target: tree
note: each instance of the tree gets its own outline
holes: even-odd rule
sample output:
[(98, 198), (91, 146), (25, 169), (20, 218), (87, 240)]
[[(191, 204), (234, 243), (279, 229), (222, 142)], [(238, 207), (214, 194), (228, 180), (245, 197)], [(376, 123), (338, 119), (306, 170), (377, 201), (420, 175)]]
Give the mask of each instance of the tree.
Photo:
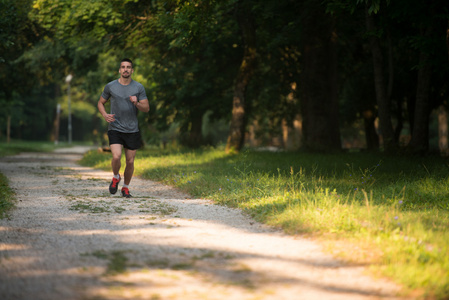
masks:
[(207, 1), (194, 4), (190, 2), (161, 6), (153, 19), (153, 23), (144, 29), (151, 36), (158, 36), (157, 40), (152, 41), (150, 47), (154, 50), (151, 56), (155, 59), (155, 64), (150, 73), (154, 86), (152, 90), (153, 98), (158, 102), (158, 113), (151, 117), (162, 131), (174, 123), (179, 125), (182, 144), (192, 147), (198, 147), (205, 143), (202, 134), (202, 118), (208, 111), (213, 113), (208, 115), (213, 118), (222, 118), (229, 114), (228, 104), (222, 100), (227, 98), (229, 94), (229, 89), (235, 76), (240, 49), (233, 46), (239, 41), (234, 36), (237, 26), (232, 18), (235, 1)]
[(31, 0), (20, 0), (16, 1), (10, 0), (0, 0), (0, 101), (2, 108), (0, 115), (1, 124), (7, 124), (7, 140), (10, 140), (11, 127), (20, 127), (17, 125), (21, 120), (17, 118), (23, 118), (22, 121), (26, 121), (21, 113), (24, 106), (24, 100), (26, 96), (30, 95), (32, 88), (36, 81), (35, 76), (23, 67), (18, 59), (26, 50), (38, 40), (36, 33), (36, 26), (27, 16), (29, 10), (31, 6)]
[[(447, 10), (436, 15), (429, 7), (447, 7), (443, 0), (434, 0), (428, 5), (414, 0), (410, 6), (404, 1), (358, 0), (351, 1), (331, 0), (320, 2), (309, 0), (295, 1), (207, 0), (183, 1), (103, 0), (96, 1), (34, 0), (30, 19), (24, 18), (31, 6), (14, 6), (16, 2), (3, 0), (2, 4), (6, 3), (3, 20), (23, 20), (27, 22), (6, 22), (0, 33), (2, 56), (6, 53), (17, 63), (23, 65), (29, 74), (19, 74), (36, 91), (35, 95), (57, 95), (44, 90), (44, 85), (55, 91), (63, 89), (62, 79), (70, 72), (75, 74), (77, 95), (84, 103), (96, 101), (104, 83), (117, 77), (115, 62), (124, 56), (133, 57), (138, 69), (134, 77), (145, 84), (152, 108), (149, 116), (140, 116), (153, 128), (162, 131), (176, 126), (184, 145), (196, 147), (203, 144), (202, 121), (204, 116), (231, 122), (226, 151), (239, 151), (243, 145), (249, 122), (258, 121), (263, 135), (272, 137), (280, 134), (281, 127), (292, 126), (302, 113), (305, 145), (311, 150), (340, 149), (340, 126), (364, 117), (369, 148), (376, 148), (378, 140), (374, 125), (375, 118), (379, 117), (386, 150), (393, 149), (405, 122), (409, 119), (415, 135), (416, 146), (429, 138), (417, 132), (428, 132), (424, 111), (428, 113), (447, 96), (447, 70), (441, 67), (440, 45), (444, 45), (444, 60), (447, 68), (447, 40), (442, 42), (438, 28), (448, 28)], [(6, 51), (11, 42), (25, 47), (17, 53)], [(2, 89), (0, 101), (6, 101), (8, 89)], [(19, 88), (9, 88), (16, 91), (16, 99), (21, 99)], [(15, 7), (17, 13), (9, 14), (8, 7)], [(426, 65), (433, 71), (431, 77), (427, 76)], [(428, 37), (425, 33), (429, 26), (433, 29)], [(14, 87), (3, 80), (4, 87)], [(1, 34), (13, 28), (12, 34)], [(32, 112), (23, 110), (27, 116)]]
[(368, 33), (370, 36), (370, 47), (372, 55), (373, 63), (374, 77), (375, 91), (378, 108), (380, 131), (382, 136), (385, 152), (391, 152), (396, 150), (396, 141), (394, 137), (394, 132), (391, 120), (391, 102), (387, 92), (387, 87), (385, 78), (384, 63), (384, 56), (382, 53), (380, 42), (380, 30), (376, 27), (373, 14), (369, 12), (369, 8), (366, 4), (366, 25)]
[(325, 14), (325, 8), (315, 1), (305, 1), (303, 12), (301, 19), (302, 30), (301, 34), (302, 52), (302, 65), (300, 87), (300, 98), (303, 117), (303, 126), (305, 142), (306, 147), (312, 150), (337, 150), (341, 148), (338, 114), (337, 56), (337, 34), (335, 30), (335, 21), (333, 17)]
[(446, 33), (446, 41), (448, 53), (448, 60), (449, 58), (449, 19), (448, 22)]
[(437, 49), (443, 49), (444, 37), (437, 32), (443, 29), (446, 24), (444, 18), (438, 17), (440, 8), (443, 3), (437, 0), (423, 5), (416, 5), (414, 13), (415, 19), (414, 27), (415, 31), (415, 35), (410, 38), (412, 47), (419, 53), (419, 61), (417, 64), (417, 84), (412, 137), (410, 144), (410, 148), (412, 152), (421, 154), (426, 153), (429, 149), (429, 116), (432, 108), (436, 107), (437, 99), (431, 101), (432, 69), (438, 69), (439, 62), (438, 59), (439, 55), (435, 55)]
[[(419, 68), (417, 78), (416, 101), (415, 101), (413, 129), (412, 134), (412, 138), (410, 144), (412, 151), (416, 153), (424, 153), (428, 151), (429, 147), (429, 125), (430, 103), (429, 101), (430, 93), (431, 67), (429, 54), (421, 50), (419, 61)], [(432, 28), (428, 27), (425, 34), (428, 37)]]
[(239, 151), (242, 147), (244, 142), (247, 116), (245, 110), (245, 96), (246, 90), (254, 72), (256, 61), (256, 34), (254, 21), (251, 10), (251, 1), (247, 0), (239, 0), (236, 6), (236, 18), (240, 28), (243, 47), (243, 56), (234, 85), (234, 89), (232, 115), (230, 130), (226, 146), (226, 152), (230, 152)]

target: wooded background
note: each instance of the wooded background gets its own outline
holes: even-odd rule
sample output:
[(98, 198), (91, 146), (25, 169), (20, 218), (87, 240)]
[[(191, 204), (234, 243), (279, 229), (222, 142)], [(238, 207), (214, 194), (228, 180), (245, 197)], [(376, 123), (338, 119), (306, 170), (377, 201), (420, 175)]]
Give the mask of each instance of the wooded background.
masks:
[[(147, 144), (177, 143), (189, 147), (226, 143), (227, 152), (238, 152), (244, 145), (281, 147), (288, 150), (335, 151), (346, 148), (380, 149), (387, 152), (427, 153), (435, 150), (447, 155), (447, 120), (449, 76), (449, 2), (445, 0), (263, 0), (200, 0), (194, 1), (92, 0), (0, 0), (0, 140), (18, 139), (31, 140), (67, 140), (68, 101), (66, 77), (71, 73), (71, 107), (74, 140), (105, 143), (106, 126), (95, 106), (105, 84), (118, 78), (119, 61), (126, 56), (135, 62), (134, 79), (145, 85), (151, 108), (150, 114), (139, 114), (142, 133)], [(57, 118), (57, 103), (62, 107), (61, 117)]]

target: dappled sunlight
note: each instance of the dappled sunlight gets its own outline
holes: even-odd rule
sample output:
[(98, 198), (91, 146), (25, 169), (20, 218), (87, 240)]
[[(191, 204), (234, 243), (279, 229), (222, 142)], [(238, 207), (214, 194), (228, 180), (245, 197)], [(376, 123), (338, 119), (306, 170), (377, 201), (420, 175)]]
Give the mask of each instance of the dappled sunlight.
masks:
[(65, 268), (58, 271), (58, 274), (66, 276), (71, 276), (76, 277), (78, 276), (83, 277), (83, 273), (86, 278), (90, 278), (92, 274), (96, 274), (101, 275), (104, 273), (104, 266), (92, 265), (91, 266), (75, 267), (70, 268), (70, 267)]
[[(13, 251), (24, 250), (29, 249), (29, 246), (22, 244), (18, 244), (4, 243), (0, 243), (0, 251)], [(1, 228), (0, 228), (1, 231), (3, 229)]]
[(80, 230), (66, 230), (57, 232), (61, 235), (68, 236), (96, 236), (94, 235), (101, 236), (113, 236), (118, 234), (117, 231), (112, 231), (108, 229), (102, 230), (95, 229), (91, 230), (87, 230), (84, 229)]

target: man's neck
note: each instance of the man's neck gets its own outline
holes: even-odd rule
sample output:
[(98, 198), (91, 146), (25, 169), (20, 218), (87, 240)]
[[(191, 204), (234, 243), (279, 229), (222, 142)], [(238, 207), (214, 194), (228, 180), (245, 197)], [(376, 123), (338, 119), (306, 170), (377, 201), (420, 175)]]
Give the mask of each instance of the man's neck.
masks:
[(132, 81), (132, 78), (131, 77), (127, 78), (120, 77), (119, 79), (119, 83), (123, 85), (127, 85), (131, 83), (130, 82)]

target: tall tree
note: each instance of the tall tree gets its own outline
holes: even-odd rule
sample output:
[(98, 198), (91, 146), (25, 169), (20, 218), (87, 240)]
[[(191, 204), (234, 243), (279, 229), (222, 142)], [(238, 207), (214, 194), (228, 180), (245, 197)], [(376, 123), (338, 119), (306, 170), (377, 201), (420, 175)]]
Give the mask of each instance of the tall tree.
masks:
[(239, 151), (243, 146), (245, 135), (246, 122), (247, 118), (246, 113), (245, 93), (255, 69), (257, 55), (256, 46), (256, 32), (254, 20), (251, 10), (252, 9), (250, 0), (239, 0), (236, 5), (236, 18), (240, 28), (243, 47), (243, 56), (234, 85), (234, 89), (231, 124), (226, 146), (226, 152), (230, 152)]
[(384, 60), (384, 55), (380, 44), (381, 34), (381, 30), (376, 27), (375, 20), (375, 16), (369, 12), (369, 8), (366, 4), (366, 25), (370, 42), (370, 49), (372, 54), (374, 75), (374, 81), (376, 98), (378, 107), (379, 125), (385, 151), (390, 152), (395, 151), (396, 147), (396, 141), (394, 137), (394, 132), (391, 120), (391, 102), (388, 96), (386, 80), (385, 81)]
[[(26, 117), (22, 114), (25, 100), (30, 93), (37, 80), (36, 76), (31, 72), (22, 66), (19, 60), (20, 56), (39, 40), (38, 31), (35, 24), (28, 17), (28, 13), (31, 8), (31, 0), (0, 0), (0, 104), (3, 108), (0, 111), (0, 117), (1, 125), (8, 124), (7, 133), (7, 140), (11, 137), (8, 135), (12, 132), (11, 127), (19, 128), (18, 123), (26, 123)], [(45, 118), (46, 114), (41, 117)]]
[(421, 3), (416, 3), (414, 12), (415, 22), (413, 26), (415, 33), (410, 39), (412, 47), (419, 53), (419, 60), (416, 65), (417, 71), (417, 80), (416, 97), (414, 111), (414, 119), (412, 131), (412, 138), (410, 144), (412, 152), (421, 154), (426, 153), (429, 149), (429, 122), (431, 110), (438, 106), (437, 95), (431, 96), (432, 78), (432, 71), (440, 69), (438, 57), (442, 55), (434, 55), (441, 51), (445, 42), (445, 38), (442, 34), (446, 23), (439, 13), (442, 6), (443, 2), (438, 0), (433, 0), (425, 4)]
[[(430, 101), (430, 90), (431, 68), (429, 54), (423, 51), (421, 51), (419, 58), (419, 68), (417, 78), (417, 84), (415, 105), (414, 112), (414, 119), (412, 135), (410, 146), (413, 152), (418, 153), (424, 153), (428, 151), (429, 147), (429, 129)], [(425, 36), (429, 36), (431, 28), (429, 26), (426, 30)]]
[(204, 141), (202, 135), (202, 124), (203, 116), (207, 113), (212, 118), (222, 118), (229, 114), (229, 107), (223, 99), (228, 98), (231, 85), (235, 75), (240, 57), (240, 47), (233, 47), (240, 41), (234, 36), (238, 27), (234, 18), (235, 1), (207, 1), (195, 3), (189, 2), (181, 3), (171, 6), (163, 6), (154, 18), (156, 23), (147, 28), (149, 35), (158, 35), (159, 39), (151, 44), (157, 54), (152, 56), (157, 62), (151, 72), (154, 83), (153, 93), (158, 104), (158, 111), (154, 118), (158, 124), (158, 128), (163, 129), (174, 123), (179, 126), (182, 144), (191, 147), (197, 147), (202, 145)]
[(448, 60), (449, 58), (449, 19), (448, 21), (446, 33), (446, 42), (448, 53)]
[(335, 28), (335, 19), (330, 15), (326, 14), (325, 9), (319, 2), (312, 1), (304, 1), (304, 7), (301, 19), (302, 30), (301, 34), (302, 52), (302, 61), (300, 88), (300, 98), (303, 117), (304, 142), (306, 147), (312, 150), (337, 150), (341, 148), (338, 114), (337, 56), (337, 34)]

